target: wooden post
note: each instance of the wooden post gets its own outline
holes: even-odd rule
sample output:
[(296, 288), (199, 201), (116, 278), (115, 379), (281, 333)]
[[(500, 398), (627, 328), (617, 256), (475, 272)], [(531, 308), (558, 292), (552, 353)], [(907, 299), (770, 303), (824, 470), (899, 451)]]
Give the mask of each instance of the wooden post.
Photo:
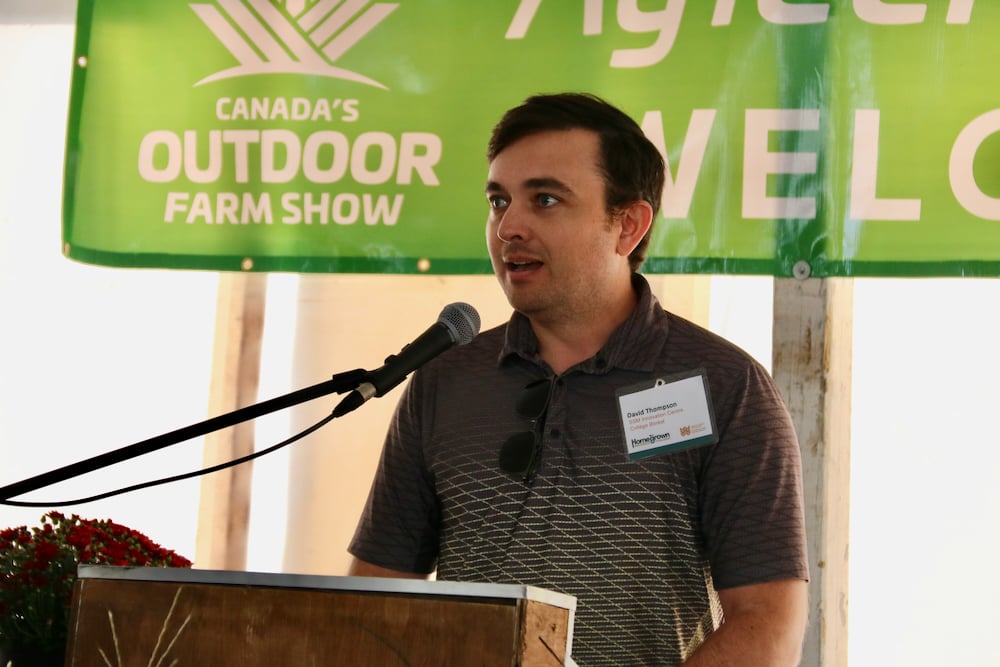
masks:
[(773, 375), (793, 417), (801, 447), (804, 475), (806, 527), (809, 540), (810, 581), (810, 625), (807, 633), (801, 665), (805, 667), (842, 667), (847, 665), (848, 576), (852, 334), (853, 330), (853, 281), (849, 279), (803, 279), (779, 278), (774, 285)]
[[(209, 409), (212, 418), (252, 404), (257, 401), (267, 279), (266, 274), (222, 273), (219, 282)], [(251, 495), (252, 463), (245, 463), (202, 477), (195, 561), (198, 568), (240, 570), (246, 567)], [(207, 468), (254, 452), (254, 421), (247, 421), (230, 428), (208, 434), (205, 438), (203, 462)]]

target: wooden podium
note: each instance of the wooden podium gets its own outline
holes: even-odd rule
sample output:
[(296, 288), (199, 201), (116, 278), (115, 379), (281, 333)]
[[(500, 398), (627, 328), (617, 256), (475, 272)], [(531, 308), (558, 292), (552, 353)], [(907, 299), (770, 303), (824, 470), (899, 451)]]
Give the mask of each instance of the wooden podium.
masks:
[(576, 598), (529, 586), (179, 569), (81, 565), (73, 596), (66, 666), (72, 667), (129, 667), (133, 665), (218, 666), (390, 666), (569, 665)]

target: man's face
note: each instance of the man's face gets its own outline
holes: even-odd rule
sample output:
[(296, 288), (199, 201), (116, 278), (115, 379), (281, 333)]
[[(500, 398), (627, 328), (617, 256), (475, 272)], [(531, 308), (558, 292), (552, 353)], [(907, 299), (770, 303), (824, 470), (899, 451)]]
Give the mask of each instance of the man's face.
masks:
[(605, 182), (600, 170), (599, 137), (589, 130), (575, 129), (564, 131), (551, 131), (527, 136), (502, 150), (489, 165), (486, 193), (490, 208), (486, 229), (486, 239), (494, 270), (511, 306), (530, 317), (578, 317), (602, 306), (602, 298), (613, 292), (620, 279), (628, 281), (630, 272), (626, 258), (617, 252), (619, 226), (611, 221), (605, 207)]

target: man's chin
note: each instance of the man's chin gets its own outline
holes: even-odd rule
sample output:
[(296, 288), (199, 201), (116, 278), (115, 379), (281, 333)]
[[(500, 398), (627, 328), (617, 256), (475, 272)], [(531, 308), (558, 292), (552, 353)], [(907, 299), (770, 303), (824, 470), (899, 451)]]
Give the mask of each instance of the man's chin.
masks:
[(526, 284), (508, 280), (502, 280), (501, 285), (509, 304), (517, 311), (527, 315), (543, 310), (551, 304), (551, 295), (539, 285)]
[(529, 317), (544, 312), (546, 305), (542, 300), (536, 297), (531, 297), (527, 295), (507, 292), (507, 299), (512, 308), (518, 312)]

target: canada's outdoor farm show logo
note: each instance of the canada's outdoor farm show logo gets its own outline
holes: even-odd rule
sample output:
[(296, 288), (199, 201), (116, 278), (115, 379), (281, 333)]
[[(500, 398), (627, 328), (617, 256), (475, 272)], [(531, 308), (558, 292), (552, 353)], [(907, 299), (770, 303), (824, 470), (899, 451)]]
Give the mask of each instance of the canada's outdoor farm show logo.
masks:
[(384, 89), (384, 85), (360, 74), (334, 66), (335, 62), (397, 8), (399, 4), (387, 3), (368, 4), (367, 0), (285, 0), (274, 2), (270, 0), (218, 0), (218, 4), (191, 4), (190, 7), (239, 62), (238, 66), (217, 72), (200, 80), (195, 86), (225, 78), (257, 74), (276, 73), (311, 74), (348, 80)]
[[(163, 194), (162, 217), (164, 223), (251, 225), (396, 225), (404, 208), (405, 192), (411, 187), (432, 187), (440, 185), (436, 170), (442, 154), (442, 138), (433, 132), (378, 128), (358, 132), (348, 129), (363, 117), (362, 98), (325, 95), (327, 88), (309, 78), (322, 77), (389, 91), (385, 84), (334, 64), (345, 53), (381, 25), (400, 4), (353, 0), (219, 0), (188, 5), (239, 64), (209, 74), (193, 85), (224, 84), (204, 86), (214, 98), (211, 108), (212, 118), (198, 126), (156, 128), (146, 131), (138, 147), (138, 175), (145, 183), (170, 185)], [(269, 74), (291, 75), (291, 79), (277, 83), (248, 81), (237, 87), (224, 85), (234, 80)]]

